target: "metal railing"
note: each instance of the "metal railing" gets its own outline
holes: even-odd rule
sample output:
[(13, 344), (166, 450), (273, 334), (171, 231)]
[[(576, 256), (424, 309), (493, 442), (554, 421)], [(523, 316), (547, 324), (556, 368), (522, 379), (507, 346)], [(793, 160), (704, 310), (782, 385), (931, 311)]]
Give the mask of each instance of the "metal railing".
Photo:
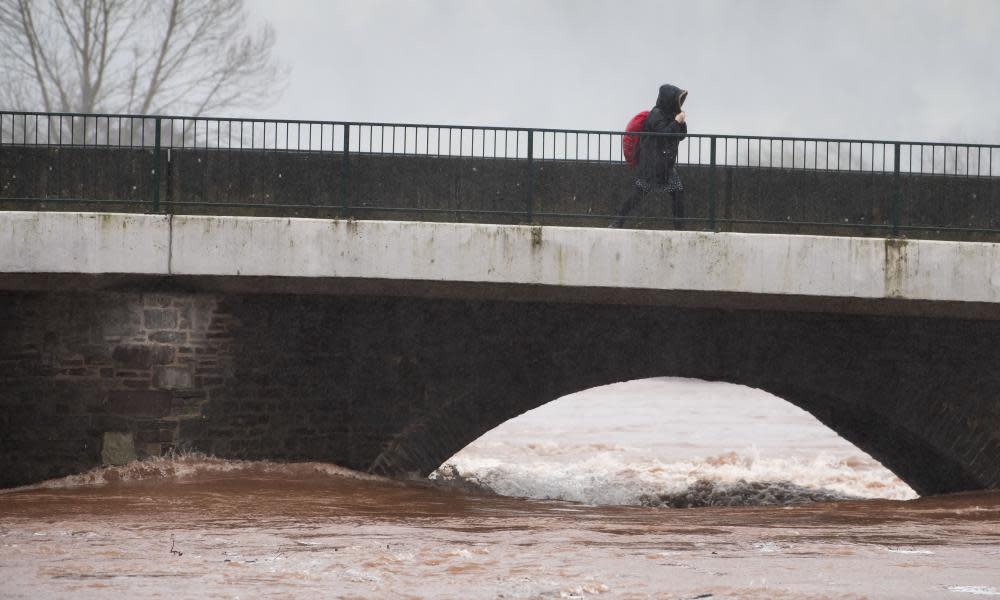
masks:
[[(610, 218), (613, 214), (563, 207), (558, 211), (536, 207), (540, 172), (553, 163), (621, 165), (623, 135), (654, 136), (658, 134), (611, 131), (355, 122), (1, 111), (0, 116), (0, 152), (5, 151), (7, 165), (0, 163), (0, 202), (73, 202), (130, 204), (147, 211), (179, 210), (186, 206), (245, 207), (300, 209), (336, 208), (344, 217), (359, 211), (496, 215), (517, 217), (524, 223), (544, 217)], [(708, 208), (704, 215), (692, 219), (714, 230), (724, 224), (757, 223), (872, 227), (896, 236), (902, 229), (958, 229), (993, 232), (995, 227), (955, 227), (953, 223), (901, 224), (899, 217), (903, 180), (914, 175), (987, 180), (991, 190), (1000, 174), (1000, 145), (701, 134), (693, 133), (680, 140), (677, 164), (711, 171), (701, 197)], [(773, 218), (743, 219), (718, 215), (719, 192), (724, 185), (715, 172), (739, 170), (872, 174), (891, 178), (891, 198), (887, 199), (888, 213), (882, 221), (866, 223), (820, 222)], [(369, 157), (433, 159), (455, 158), (520, 164), (521, 198), (509, 197), (506, 206), (456, 208), (408, 205), (365, 204), (358, 177), (352, 177), (352, 163)], [(272, 184), (269, 198), (250, 200), (223, 193), (225, 182), (215, 182), (214, 191), (187, 196), (180, 181), (175, 186), (169, 172), (176, 155), (188, 156), (199, 152), (207, 173), (222, 177), (226, 166), (239, 169), (238, 156), (314, 156), (314, 168), (337, 174), (329, 183), (339, 189), (336, 201), (330, 196), (275, 202), (281, 189)], [(101, 193), (115, 187), (111, 182), (88, 187), (77, 181), (90, 176), (66, 168), (67, 181), (57, 190), (12, 185), (20, 168), (30, 170), (22, 160), (14, 167), (10, 152), (53, 150), (140, 151), (148, 160), (121, 153), (101, 157), (100, 169), (123, 170), (134, 180), (132, 193)], [(50, 172), (66, 167), (70, 159), (50, 154), (31, 164), (37, 171), (43, 164)], [(12, 187), (23, 193), (5, 193)], [(278, 166), (275, 177), (284, 177)]]

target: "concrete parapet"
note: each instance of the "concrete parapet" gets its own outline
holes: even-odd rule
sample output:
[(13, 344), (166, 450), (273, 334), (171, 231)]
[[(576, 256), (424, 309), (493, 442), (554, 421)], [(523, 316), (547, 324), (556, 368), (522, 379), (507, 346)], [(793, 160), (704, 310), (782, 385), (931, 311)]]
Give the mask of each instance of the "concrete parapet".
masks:
[[(1000, 303), (1000, 243), (817, 236), (388, 221), (363, 221), (254, 217), (32, 212), (1, 212), (0, 230), (10, 233), (0, 238), (0, 288), (15, 289), (61, 286), (122, 286), (131, 281), (165, 281), (206, 291), (279, 291), (291, 293), (388, 293), (406, 295), (618, 303), (676, 303), (733, 308), (809, 309), (835, 312), (859, 310), (889, 314), (992, 314)], [(170, 330), (180, 317), (174, 309), (153, 307), (142, 313), (147, 325)], [(73, 280), (80, 276), (92, 276), (98, 283)]]

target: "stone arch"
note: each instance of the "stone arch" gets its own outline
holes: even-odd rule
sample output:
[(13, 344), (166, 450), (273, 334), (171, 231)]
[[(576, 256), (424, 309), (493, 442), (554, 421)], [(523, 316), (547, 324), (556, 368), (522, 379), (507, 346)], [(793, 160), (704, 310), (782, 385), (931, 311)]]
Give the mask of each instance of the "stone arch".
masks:
[[(505, 331), (515, 342), (489, 345), (497, 354), (516, 346), (529, 351), (522, 361), (502, 360), (493, 365), (511, 384), (501, 392), (489, 385), (467, 386), (409, 419), (367, 466), (370, 471), (385, 474), (415, 472), (426, 475), (470, 442), (506, 420), (569, 393), (619, 381), (659, 376), (690, 377), (745, 385), (765, 390), (803, 409), (891, 470), (922, 495), (1000, 487), (1000, 469), (980, 456), (1000, 457), (998, 419), (985, 415), (1000, 388), (997, 376), (982, 360), (996, 355), (982, 329), (996, 329), (995, 324), (864, 316), (641, 307), (558, 305), (524, 305), (499, 308)], [(448, 368), (457, 372), (477, 372), (476, 351), (456, 358)], [(485, 325), (479, 331), (496, 333), (495, 326)]]
[(688, 377), (758, 387), (801, 407), (886, 466), (921, 494), (1000, 488), (1000, 347), (1000, 322), (996, 321), (603, 304), (491, 301), (404, 297), (208, 294), (162, 290), (152, 294), (114, 292), (6, 294), (0, 303), (0, 441), (0, 485), (17, 485), (82, 470), (102, 462), (102, 437), (109, 432), (131, 433), (139, 454), (186, 448), (228, 458), (331, 461), (350, 468), (394, 475), (406, 472), (429, 473), (465, 445), (507, 419), (570, 393), (618, 381), (664, 376)]
[[(827, 394), (777, 384), (758, 387), (804, 410), (845, 439), (874, 458), (921, 494), (940, 493), (944, 490), (973, 490), (982, 488), (975, 472), (936, 449), (926, 440), (883, 415)], [(505, 422), (553, 400), (549, 398), (529, 403), (523, 411), (507, 416), (494, 413), (487, 421), (474, 403), (454, 402), (442, 405), (441, 412), (410, 422), (369, 465), (368, 472), (391, 476), (410, 473), (426, 476), (466, 446)], [(606, 385), (617, 381), (608, 381), (598, 385)]]

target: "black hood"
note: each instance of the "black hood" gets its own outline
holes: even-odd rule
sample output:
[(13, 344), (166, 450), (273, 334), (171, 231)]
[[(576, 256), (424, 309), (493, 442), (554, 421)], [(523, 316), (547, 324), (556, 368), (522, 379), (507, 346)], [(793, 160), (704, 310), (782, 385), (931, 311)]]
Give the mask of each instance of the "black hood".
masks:
[(658, 97), (655, 106), (665, 113), (672, 115), (679, 113), (688, 93), (688, 92), (670, 84), (660, 85)]

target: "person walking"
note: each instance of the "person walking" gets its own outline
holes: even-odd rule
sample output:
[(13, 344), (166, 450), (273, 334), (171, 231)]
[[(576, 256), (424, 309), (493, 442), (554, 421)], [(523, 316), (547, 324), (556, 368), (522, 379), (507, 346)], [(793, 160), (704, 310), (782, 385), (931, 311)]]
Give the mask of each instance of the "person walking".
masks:
[(676, 168), (679, 144), (687, 132), (686, 116), (682, 108), (688, 92), (670, 84), (660, 86), (655, 108), (651, 109), (643, 127), (642, 132), (666, 134), (675, 134), (670, 136), (656, 135), (642, 135), (639, 141), (637, 174), (631, 195), (617, 212), (617, 217), (608, 227), (619, 228), (624, 226), (626, 216), (640, 204), (648, 193), (669, 193), (671, 197), (675, 229), (684, 229), (683, 185)]

